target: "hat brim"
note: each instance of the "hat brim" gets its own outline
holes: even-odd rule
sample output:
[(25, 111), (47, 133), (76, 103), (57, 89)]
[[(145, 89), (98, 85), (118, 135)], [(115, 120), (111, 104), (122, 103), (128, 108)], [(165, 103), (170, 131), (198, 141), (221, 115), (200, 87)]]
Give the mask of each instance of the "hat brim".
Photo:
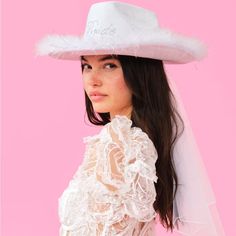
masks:
[(69, 35), (47, 35), (36, 44), (36, 55), (47, 55), (58, 59), (71, 60), (80, 60), (82, 55), (98, 55), (107, 54), (126, 55), (156, 59), (163, 60), (164, 63), (187, 63), (196, 60), (200, 60), (206, 56), (207, 52), (206, 45), (197, 39), (196, 38), (192, 38), (163, 29), (155, 32), (151, 32), (150, 34), (142, 34), (135, 38), (127, 36), (115, 43), (112, 38), (108, 39), (106, 38), (97, 40), (81, 36)]

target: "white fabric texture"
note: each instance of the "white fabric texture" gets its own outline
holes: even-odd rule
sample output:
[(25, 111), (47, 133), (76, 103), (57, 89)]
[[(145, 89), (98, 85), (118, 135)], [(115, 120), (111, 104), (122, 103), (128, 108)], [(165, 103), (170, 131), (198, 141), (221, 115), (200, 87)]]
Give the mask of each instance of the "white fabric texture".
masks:
[(124, 116), (115, 116), (110, 123), (106, 124), (98, 135), (86, 137), (84, 141), (86, 144), (86, 149), (83, 161), (74, 175), (68, 186), (59, 199), (59, 215), (61, 224), (60, 231), (60, 236), (110, 236), (114, 235), (121, 236), (125, 235), (142, 236), (149, 236), (154, 235), (154, 224), (156, 213), (153, 206), (156, 196), (155, 188), (154, 184), (157, 180), (155, 165), (158, 156), (155, 148), (152, 142), (147, 135), (139, 128), (135, 127), (131, 127), (132, 121)]
[(182, 235), (191, 236), (225, 236), (225, 234), (219, 215), (216, 203), (216, 198), (203, 162), (191, 126), (180, 95), (173, 79), (169, 80), (169, 84), (173, 93), (177, 103), (175, 105), (184, 123), (185, 128), (183, 134), (180, 136), (175, 144), (173, 151), (173, 162), (179, 182), (176, 196), (173, 203), (173, 214), (174, 230)]

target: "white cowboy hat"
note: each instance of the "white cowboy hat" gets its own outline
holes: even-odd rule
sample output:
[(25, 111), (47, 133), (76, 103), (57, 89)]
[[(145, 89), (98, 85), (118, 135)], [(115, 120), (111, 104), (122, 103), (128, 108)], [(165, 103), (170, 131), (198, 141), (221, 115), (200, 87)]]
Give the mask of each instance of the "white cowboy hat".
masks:
[(85, 55), (95, 55), (108, 54), (127, 55), (158, 59), (162, 60), (167, 63), (185, 63), (201, 59), (206, 55), (207, 51), (206, 47), (202, 42), (195, 38), (185, 36), (160, 27), (155, 13), (141, 7), (121, 2), (112, 1), (108, 2), (102, 2), (93, 4), (90, 9), (88, 14), (85, 32), (82, 36), (70, 35), (47, 35), (36, 44), (36, 55), (48, 55), (59, 59), (74, 60), (80, 60), (80, 56)]

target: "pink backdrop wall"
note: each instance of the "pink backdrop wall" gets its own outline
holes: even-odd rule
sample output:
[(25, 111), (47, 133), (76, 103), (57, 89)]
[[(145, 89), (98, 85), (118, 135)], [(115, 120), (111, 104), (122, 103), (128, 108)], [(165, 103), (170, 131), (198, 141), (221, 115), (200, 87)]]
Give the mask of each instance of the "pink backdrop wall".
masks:
[[(74, 62), (51, 59), (46, 57), (38, 58), (34, 56), (34, 43), (47, 33), (76, 34), (83, 31), (88, 8), (91, 4), (98, 1), (87, 0), (37, 1), (24, 0), (20, 1), (3, 0), (2, 5), (2, 90), (2, 161), (1, 165), (2, 231), (3, 236), (25, 236), (58, 235), (59, 223), (57, 213), (57, 200), (81, 162), (84, 150), (82, 137), (96, 133), (98, 129), (85, 124), (84, 119), (85, 110), (79, 62)], [(236, 235), (234, 214), (235, 210), (235, 145), (236, 121), (235, 65), (233, 56), (236, 51), (235, 18), (235, 8), (233, 0), (209, 1), (201, 0), (195, 1), (183, 0), (179, 1), (163, 0), (127, 0), (126, 2), (135, 3), (153, 10), (158, 14), (161, 25), (183, 33), (199, 37), (209, 45), (209, 56), (201, 62), (178, 66), (171, 65), (167, 67), (169, 76), (176, 81), (190, 119), (196, 139), (209, 175), (217, 199), (219, 212), (227, 235)], [(159, 228), (157, 235), (166, 235), (163, 229)]]

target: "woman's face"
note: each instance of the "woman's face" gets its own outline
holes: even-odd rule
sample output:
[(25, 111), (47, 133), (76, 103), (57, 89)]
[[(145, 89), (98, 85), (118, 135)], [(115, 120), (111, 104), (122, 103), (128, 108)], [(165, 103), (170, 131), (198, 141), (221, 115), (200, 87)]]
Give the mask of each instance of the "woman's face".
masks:
[(127, 86), (125, 82), (122, 68), (119, 60), (115, 58), (110, 55), (93, 55), (91, 56), (83, 56), (81, 60), (82, 68), (83, 85), (87, 95), (92, 103), (94, 111), (101, 113), (105, 113), (109, 112), (111, 119), (116, 115), (125, 115), (130, 118), (131, 113), (132, 109), (132, 96), (131, 92)]

